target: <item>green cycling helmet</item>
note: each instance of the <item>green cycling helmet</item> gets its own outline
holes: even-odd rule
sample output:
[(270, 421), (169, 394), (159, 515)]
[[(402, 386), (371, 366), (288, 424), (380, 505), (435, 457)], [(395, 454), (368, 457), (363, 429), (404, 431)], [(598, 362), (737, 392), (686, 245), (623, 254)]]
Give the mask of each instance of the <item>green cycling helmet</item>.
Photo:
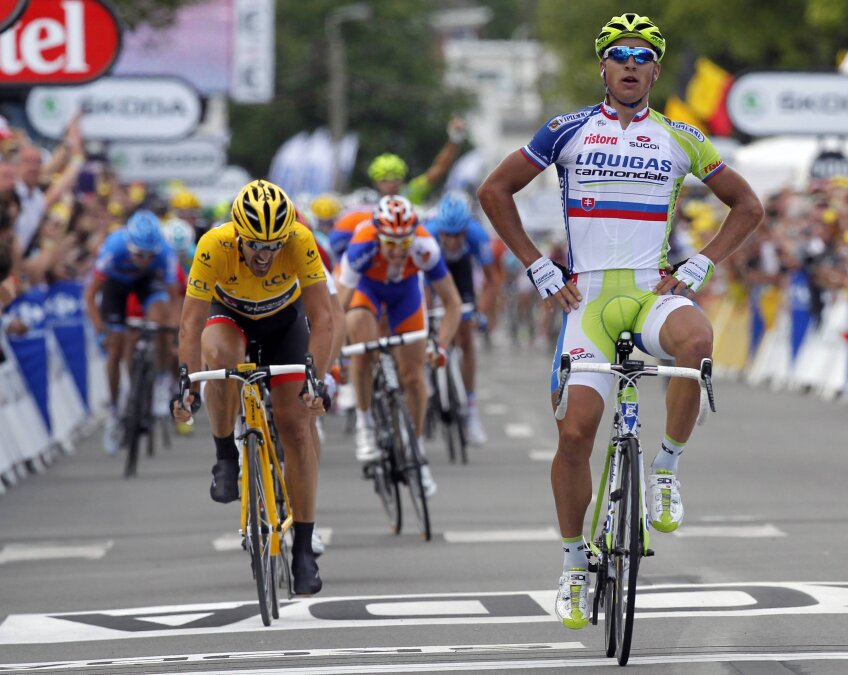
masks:
[(384, 153), (374, 159), (368, 169), (368, 175), (373, 181), (394, 180), (401, 180), (405, 179), (408, 169), (407, 164), (398, 155), (390, 153)]
[(627, 13), (620, 16), (613, 17), (602, 29), (595, 41), (595, 50), (599, 59), (603, 60), (603, 53), (611, 44), (620, 39), (628, 37), (634, 37), (642, 39), (649, 43), (656, 52), (658, 62), (662, 60), (665, 52), (666, 42), (658, 27), (647, 17), (632, 13)]

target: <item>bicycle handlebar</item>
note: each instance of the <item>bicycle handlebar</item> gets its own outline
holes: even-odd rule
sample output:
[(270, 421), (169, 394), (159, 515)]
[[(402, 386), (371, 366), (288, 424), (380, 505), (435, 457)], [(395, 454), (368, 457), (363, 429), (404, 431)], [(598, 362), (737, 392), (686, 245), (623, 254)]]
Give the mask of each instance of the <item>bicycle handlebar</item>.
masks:
[(673, 366), (647, 365), (639, 361), (627, 361), (623, 364), (601, 363), (584, 363), (572, 364), (568, 354), (564, 354), (561, 359), (559, 374), (558, 398), (555, 410), (555, 416), (558, 421), (564, 419), (567, 405), (567, 397), (568, 383), (571, 373), (578, 372), (609, 374), (632, 380), (645, 376), (678, 377), (698, 381), (701, 390), (699, 407), (698, 424), (704, 424), (708, 408), (716, 413), (711, 377), (712, 373), (712, 360), (707, 358), (701, 360), (701, 369)]
[[(443, 318), (445, 310), (443, 306), (438, 306), (428, 309), (427, 315), (431, 318)], [(460, 307), (460, 313), (463, 314), (476, 311), (476, 307), (474, 303), (463, 303)]]
[(421, 330), (408, 332), (390, 336), (382, 337), (374, 340), (357, 343), (343, 347), (341, 351), (343, 355), (347, 356), (364, 354), (394, 346), (415, 342), (428, 338), (428, 331), (423, 329)]
[(220, 369), (208, 371), (199, 371), (188, 375), (189, 381), (193, 383), (202, 381), (232, 379), (246, 380), (248, 376), (258, 373), (263, 373), (269, 376), (273, 376), (287, 374), (304, 374), (306, 371), (306, 366), (300, 364), (296, 365), (280, 365), (258, 366), (249, 370), (241, 370), (238, 368)]

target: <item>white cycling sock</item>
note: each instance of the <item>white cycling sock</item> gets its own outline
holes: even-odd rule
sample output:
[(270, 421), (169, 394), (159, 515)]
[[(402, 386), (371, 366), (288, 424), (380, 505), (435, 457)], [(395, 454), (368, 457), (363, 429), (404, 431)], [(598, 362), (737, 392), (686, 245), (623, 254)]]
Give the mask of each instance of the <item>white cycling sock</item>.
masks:
[(369, 409), (364, 411), (357, 408), (356, 411), (356, 427), (359, 428), (363, 427), (367, 427), (374, 428), (374, 422), (371, 410)]
[(571, 538), (561, 537), (564, 554), (563, 569), (566, 572), (573, 569), (587, 569), (587, 556), (586, 554), (587, 546), (582, 536)]
[(669, 471), (675, 474), (677, 473), (679, 459), (683, 452), (686, 443), (679, 443), (671, 438), (666, 434), (661, 445), (661, 449), (655, 457), (651, 465), (653, 471), (662, 470)]

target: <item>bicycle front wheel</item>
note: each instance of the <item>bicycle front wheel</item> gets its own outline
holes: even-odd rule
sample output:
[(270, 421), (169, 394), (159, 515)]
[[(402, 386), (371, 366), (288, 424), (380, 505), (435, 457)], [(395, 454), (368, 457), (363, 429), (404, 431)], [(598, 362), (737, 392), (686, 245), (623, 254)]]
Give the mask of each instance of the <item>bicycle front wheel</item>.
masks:
[(620, 665), (625, 666), (629, 658), (633, 629), (638, 569), (642, 553), (640, 520), (641, 508), (638, 441), (634, 438), (625, 438), (619, 448), (620, 456), (620, 493), (614, 533), (615, 577), (615, 624), (617, 660)]
[[(463, 406), (458, 389), (458, 385), (452, 373), (449, 379), (449, 396), (451, 412), (451, 421), (447, 428), (447, 432), (449, 435), (449, 443), (458, 450), (458, 454), (463, 464), (468, 464), (467, 447), (467, 442), (465, 426), (465, 420), (463, 416)], [(451, 457), (455, 455), (455, 451), (451, 451)]]
[(130, 383), (130, 391), (127, 401), (124, 418), (124, 440), (127, 445), (127, 453), (124, 472), (125, 479), (133, 477), (137, 474), (137, 466), (141, 443), (141, 437), (145, 430), (145, 423), (149, 421), (150, 399), (152, 395), (152, 379), (142, 357), (136, 353), (133, 358)]
[(248, 471), (248, 515), (247, 534), (252, 567), (258, 595), (261, 618), (264, 625), (269, 626), (271, 622), (274, 591), (274, 571), (271, 560), (271, 535), (272, 529), (266, 505), (266, 489), (262, 471), (262, 464), (257, 439), (255, 433), (247, 433), (247, 466), (242, 469)]
[(422, 481), (421, 468), (424, 463), (410, 415), (403, 401), (398, 398), (393, 407), (393, 426), (395, 442), (396, 458), (403, 471), (403, 477), (408, 487), (415, 514), (419, 524), (422, 537), (428, 542), (431, 538), (431, 530), (428, 504)]

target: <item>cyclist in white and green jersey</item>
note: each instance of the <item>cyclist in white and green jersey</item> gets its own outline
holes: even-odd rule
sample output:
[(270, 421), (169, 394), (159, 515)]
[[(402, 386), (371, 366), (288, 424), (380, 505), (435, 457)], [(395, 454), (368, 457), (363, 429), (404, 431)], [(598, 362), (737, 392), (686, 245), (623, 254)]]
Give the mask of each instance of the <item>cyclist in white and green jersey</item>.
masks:
[[(712, 352), (712, 330), (708, 319), (692, 300), (709, 279), (716, 264), (729, 256), (760, 223), (764, 209), (746, 181), (723, 162), (711, 142), (696, 128), (671, 120), (648, 107), (648, 95), (660, 73), (666, 42), (659, 29), (649, 18), (630, 13), (610, 19), (594, 42), (606, 95), (600, 104), (550, 119), (526, 146), (506, 157), (479, 189), (480, 202), (498, 234), (525, 266), (542, 297), (563, 307), (563, 321), (550, 382), (553, 393), (561, 353), (569, 352), (572, 359), (605, 362), (615, 361), (615, 341), (622, 330), (631, 331), (641, 350), (659, 358), (675, 359), (678, 365), (697, 368)], [(581, 628), (589, 623), (588, 582), (583, 526), (592, 491), (589, 459), (613, 376), (573, 374), (566, 417), (558, 423), (559, 443), (550, 473), (565, 556), (555, 609), (566, 627)], [(698, 417), (699, 384), (676, 378), (668, 386), (666, 434), (652, 467), (646, 498), (653, 528), (665, 532), (676, 530), (683, 516), (676, 465)], [(730, 210), (718, 234), (699, 252), (673, 271), (667, 259), (672, 218), (682, 182), (688, 172), (701, 179)], [(524, 230), (513, 197), (550, 164), (555, 165), (559, 179), (568, 246), (568, 269), (561, 268), (542, 255)]]

